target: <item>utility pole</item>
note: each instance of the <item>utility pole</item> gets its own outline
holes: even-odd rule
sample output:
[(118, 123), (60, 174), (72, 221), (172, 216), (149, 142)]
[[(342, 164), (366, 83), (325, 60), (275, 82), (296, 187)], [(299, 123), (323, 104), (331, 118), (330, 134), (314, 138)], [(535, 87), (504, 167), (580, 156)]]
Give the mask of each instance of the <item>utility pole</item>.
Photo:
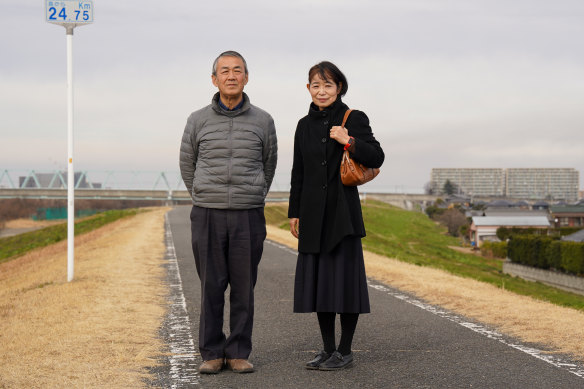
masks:
[(45, 16), (47, 22), (63, 26), (66, 30), (67, 58), (67, 124), (68, 146), (68, 176), (67, 180), (68, 200), (68, 210), (67, 239), (68, 245), (67, 278), (68, 282), (73, 281), (74, 271), (74, 191), (75, 184), (73, 162), (73, 153), (74, 149), (73, 136), (73, 111), (74, 107), (73, 100), (73, 32), (75, 27), (89, 24), (93, 22), (93, 4), (91, 0), (79, 0), (75, 1), (67, 0), (45, 0)]

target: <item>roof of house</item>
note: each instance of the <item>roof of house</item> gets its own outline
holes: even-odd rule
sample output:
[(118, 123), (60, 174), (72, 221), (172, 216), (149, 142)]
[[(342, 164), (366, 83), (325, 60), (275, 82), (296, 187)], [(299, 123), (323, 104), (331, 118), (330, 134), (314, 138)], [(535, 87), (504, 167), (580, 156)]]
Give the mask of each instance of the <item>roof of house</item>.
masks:
[(555, 214), (560, 213), (584, 213), (584, 206), (580, 205), (564, 206), (551, 206), (550, 211)]
[(547, 217), (548, 213), (547, 210), (525, 210), (513, 208), (508, 208), (504, 209), (488, 209), (484, 211), (484, 216), (494, 217), (499, 216), (512, 217), (535, 216), (543, 216)]
[(549, 227), (550, 223), (547, 217), (543, 216), (486, 216), (482, 217), (473, 217), (472, 222), (477, 226), (522, 226), (545, 227)]
[(568, 241), (579, 242), (584, 242), (584, 229), (582, 230), (581, 230), (572, 234), (562, 237), (562, 240)]
[(512, 207), (513, 205), (514, 204), (509, 201), (505, 200), (500, 199), (502, 200), (496, 200), (489, 203), (488, 202), (488, 207)]
[(468, 217), (479, 216), (483, 216), (483, 211), (481, 210), (469, 210), (465, 212), (465, 216)]

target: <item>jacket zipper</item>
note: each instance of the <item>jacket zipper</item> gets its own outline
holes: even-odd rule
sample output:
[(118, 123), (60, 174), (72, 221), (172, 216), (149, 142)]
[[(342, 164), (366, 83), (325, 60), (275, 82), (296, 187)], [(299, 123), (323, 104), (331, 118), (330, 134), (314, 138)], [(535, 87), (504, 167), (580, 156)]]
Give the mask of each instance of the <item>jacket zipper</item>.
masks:
[(232, 172), (232, 160), (233, 156), (232, 139), (233, 133), (232, 135), (233, 129), (233, 118), (230, 118), (229, 133), (228, 143), (229, 145), (229, 150), (230, 156), (229, 154), (228, 173), (228, 208), (231, 209), (232, 205), (232, 176), (231, 178)]

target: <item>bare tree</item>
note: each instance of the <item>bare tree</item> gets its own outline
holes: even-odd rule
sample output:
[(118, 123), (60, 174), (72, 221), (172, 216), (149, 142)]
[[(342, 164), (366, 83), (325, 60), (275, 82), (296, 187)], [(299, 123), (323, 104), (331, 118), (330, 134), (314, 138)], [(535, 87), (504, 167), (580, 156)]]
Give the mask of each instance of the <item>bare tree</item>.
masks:
[(430, 195), (432, 195), (436, 193), (433, 183), (430, 181), (424, 185), (424, 188), (425, 194)]
[(467, 219), (463, 213), (459, 210), (455, 208), (452, 208), (447, 210), (441, 215), (436, 218), (442, 224), (446, 226), (450, 235), (455, 236), (459, 236), (461, 227), (467, 224)]

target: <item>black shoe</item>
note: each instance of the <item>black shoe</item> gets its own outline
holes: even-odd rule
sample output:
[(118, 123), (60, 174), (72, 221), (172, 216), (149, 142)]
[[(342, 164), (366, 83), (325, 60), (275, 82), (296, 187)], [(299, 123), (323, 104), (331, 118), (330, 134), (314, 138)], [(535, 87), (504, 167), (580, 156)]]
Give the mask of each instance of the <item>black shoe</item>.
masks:
[(330, 358), (331, 354), (330, 354), (323, 350), (324, 351), (321, 351), (316, 355), (314, 359), (306, 363), (305, 367), (307, 368), (305, 369), (315, 370), (319, 369), (319, 366), (325, 361)]
[(338, 351), (334, 351), (331, 355), (329, 359), (319, 365), (319, 370), (329, 371), (338, 370), (344, 369), (352, 366), (353, 362), (353, 356), (352, 351), (350, 354), (343, 356)]

